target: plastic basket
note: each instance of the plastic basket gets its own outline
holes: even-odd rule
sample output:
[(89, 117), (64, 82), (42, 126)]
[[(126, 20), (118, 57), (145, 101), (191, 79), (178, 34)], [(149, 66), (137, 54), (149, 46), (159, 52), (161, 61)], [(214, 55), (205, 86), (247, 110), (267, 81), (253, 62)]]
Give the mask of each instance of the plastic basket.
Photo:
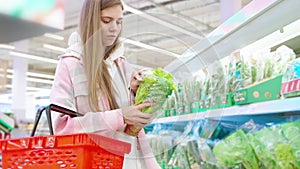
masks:
[(125, 153), (129, 153), (131, 149), (131, 144), (117, 140), (94, 134), (80, 133), (82, 134), (66, 135), (44, 136), (31, 137), (18, 139), (2, 140), (0, 142), (0, 146), (2, 153), (2, 161), (3, 169), (55, 169), (59, 168), (74, 169), (122, 169)]

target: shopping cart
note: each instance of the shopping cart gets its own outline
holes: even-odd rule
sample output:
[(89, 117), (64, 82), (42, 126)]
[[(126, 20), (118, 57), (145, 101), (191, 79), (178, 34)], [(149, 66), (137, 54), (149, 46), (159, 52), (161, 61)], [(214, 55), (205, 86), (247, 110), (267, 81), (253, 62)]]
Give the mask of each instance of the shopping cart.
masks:
[[(124, 154), (130, 153), (131, 149), (131, 144), (99, 135), (98, 134), (84, 133), (68, 135), (53, 135), (53, 131), (51, 117), (51, 111), (54, 111), (68, 115), (72, 117), (83, 116), (81, 114), (59, 106), (52, 104), (45, 107), (41, 107), (37, 112), (33, 129), (30, 137), (25, 138), (1, 140), (0, 143), (0, 151), (2, 151), (2, 161), (3, 169), (42, 169), (40, 168), (49, 169), (68, 168), (77, 169), (103, 169), (121, 169), (124, 161)], [(34, 136), (40, 119), (43, 112), (46, 112), (50, 132), (50, 136)]]

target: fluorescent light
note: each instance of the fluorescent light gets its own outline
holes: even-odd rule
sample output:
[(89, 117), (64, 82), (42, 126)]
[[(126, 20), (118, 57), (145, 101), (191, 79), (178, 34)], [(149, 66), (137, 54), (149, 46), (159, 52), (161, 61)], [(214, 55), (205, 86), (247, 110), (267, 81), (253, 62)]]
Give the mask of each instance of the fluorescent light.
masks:
[(0, 44), (0, 48), (9, 49), (13, 50), (14, 48), (15, 50), (15, 47), (11, 45), (4, 44)]
[(11, 50), (10, 55), (17, 56), (29, 59), (37, 60), (56, 64), (59, 62), (56, 60), (52, 59), (38, 56), (27, 54), (18, 52), (14, 52), (12, 51)]
[[(51, 90), (49, 89), (42, 88), (32, 87), (26, 87), (26, 90), (30, 90), (39, 91), (49, 92)], [(7, 88), (12, 88), (12, 85), (6, 85)]]
[(158, 18), (150, 15), (142, 11), (136, 9), (129, 6), (124, 3), (123, 2), (124, 10), (130, 12), (134, 14), (140, 15), (140, 16), (157, 23), (167, 27), (174, 30), (185, 34), (190, 36), (194, 38), (201, 39), (203, 39), (203, 37), (198, 34), (192, 32), (185, 29), (181, 27), (165, 21)]
[(53, 80), (49, 80), (34, 78), (28, 78), (27, 76), (26, 80), (28, 81), (40, 83), (48, 84), (52, 85), (53, 84)]
[[(50, 79), (54, 79), (54, 75), (44, 74), (41, 73), (27, 72), (26, 75), (29, 76), (37, 77)], [(13, 74), (14, 71), (11, 69), (7, 69), (7, 72)]]
[(45, 74), (30, 72), (25, 73), (27, 74), (27, 76), (39, 77), (43, 78), (54, 79), (54, 75)]
[[(36, 78), (31, 78), (27, 77), (26, 80), (27, 81), (41, 83), (48, 84), (52, 85), (53, 84), (53, 80), (40, 79)], [(8, 75), (5, 77), (12, 79), (13, 79), (13, 75)]]
[(160, 48), (149, 45), (141, 42), (135, 41), (130, 39), (120, 38), (121, 40), (122, 41), (126, 43), (127, 43), (140, 47), (151, 50), (167, 55), (174, 57), (179, 58), (181, 55), (165, 50)]
[(25, 94), (30, 95), (36, 97), (49, 97), (50, 93), (50, 89), (49, 91), (45, 91), (33, 92), (28, 92)]
[(64, 37), (58, 35), (47, 33), (45, 33), (44, 36), (54, 39), (59, 40), (64, 40)]
[(59, 51), (65, 53), (66, 49), (61, 47), (56, 46), (47, 44), (44, 44), (43, 47), (46, 48), (53, 50)]

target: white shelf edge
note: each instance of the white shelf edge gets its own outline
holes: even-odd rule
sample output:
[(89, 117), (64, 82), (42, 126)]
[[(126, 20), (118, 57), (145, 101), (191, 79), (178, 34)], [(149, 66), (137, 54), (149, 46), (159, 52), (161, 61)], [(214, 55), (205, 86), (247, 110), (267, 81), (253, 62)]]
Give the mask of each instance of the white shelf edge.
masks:
[(226, 108), (216, 109), (210, 110), (203, 112), (187, 114), (175, 116), (167, 117), (156, 119), (151, 123), (153, 124), (162, 123), (166, 123), (179, 122), (197, 120), (211, 118), (224, 117), (228, 116), (249, 115), (256, 115), (265, 114), (263, 115), (270, 114), (283, 113), (295, 111), (300, 111), (300, 97), (294, 97), (296, 98), (292, 98), (263, 102), (250, 104), (246, 105), (234, 106)]

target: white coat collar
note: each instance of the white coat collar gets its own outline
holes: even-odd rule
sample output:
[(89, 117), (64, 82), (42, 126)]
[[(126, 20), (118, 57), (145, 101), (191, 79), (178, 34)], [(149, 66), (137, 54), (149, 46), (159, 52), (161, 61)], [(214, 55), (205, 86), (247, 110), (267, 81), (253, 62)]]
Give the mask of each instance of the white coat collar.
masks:
[[(69, 46), (66, 50), (65, 54), (59, 56), (59, 58), (68, 57), (66, 56), (71, 56), (79, 59), (82, 64), (81, 54), (82, 56), (82, 51), (81, 40), (80, 36), (77, 32), (73, 32), (70, 36), (68, 40), (68, 46)], [(111, 64), (112, 63), (117, 59), (121, 57), (125, 58), (124, 57), (124, 46), (121, 42), (121, 45), (113, 52), (110, 55), (105, 61), (107, 64)]]

